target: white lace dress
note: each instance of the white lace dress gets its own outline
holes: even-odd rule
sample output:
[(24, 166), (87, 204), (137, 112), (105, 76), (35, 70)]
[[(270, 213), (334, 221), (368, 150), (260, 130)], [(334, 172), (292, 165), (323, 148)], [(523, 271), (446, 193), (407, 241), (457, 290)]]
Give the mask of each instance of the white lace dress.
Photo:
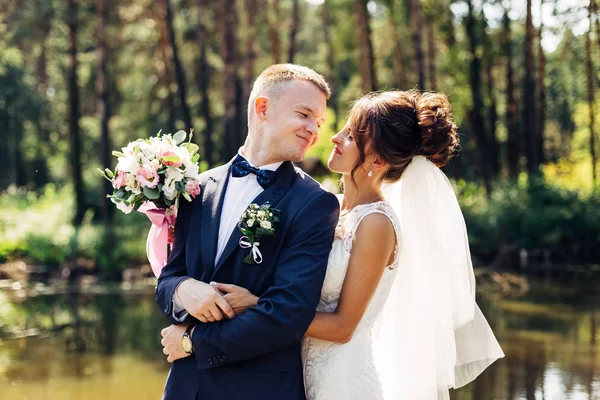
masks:
[[(394, 262), (386, 268), (374, 295), (351, 340), (346, 345), (307, 337), (303, 339), (302, 354), (306, 394), (307, 400), (379, 400), (384, 398), (374, 361), (371, 339), (372, 331), (388, 296), (397, 272), (396, 268), (398, 259), (396, 246)], [(396, 216), (389, 205), (384, 202), (377, 202), (357, 206), (348, 214), (341, 218), (338, 224), (332, 249), (329, 257), (326, 275), (317, 311), (332, 312), (336, 310), (350, 258), (355, 233), (360, 223), (365, 216), (372, 213), (380, 213), (388, 216), (394, 227), (397, 238), (399, 234), (399, 224)]]

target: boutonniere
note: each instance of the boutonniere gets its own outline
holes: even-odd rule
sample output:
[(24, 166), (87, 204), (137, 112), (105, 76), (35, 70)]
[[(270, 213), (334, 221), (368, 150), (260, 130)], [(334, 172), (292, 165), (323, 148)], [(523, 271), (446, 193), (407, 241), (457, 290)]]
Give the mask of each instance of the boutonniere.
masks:
[(262, 263), (262, 255), (259, 249), (260, 242), (259, 239), (265, 236), (275, 236), (275, 229), (274, 225), (279, 222), (280, 210), (271, 207), (268, 202), (260, 206), (254, 203), (249, 205), (240, 218), (238, 225), (239, 228), (244, 235), (240, 238), (239, 245), (243, 248), (251, 248), (250, 252), (243, 261), (249, 264), (258, 264)]

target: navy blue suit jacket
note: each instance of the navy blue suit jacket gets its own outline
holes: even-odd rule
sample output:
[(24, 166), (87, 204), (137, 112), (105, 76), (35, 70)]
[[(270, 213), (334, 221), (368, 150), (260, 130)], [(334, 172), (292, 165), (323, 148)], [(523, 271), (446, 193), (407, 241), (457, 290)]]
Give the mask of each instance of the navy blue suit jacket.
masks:
[(300, 350), (301, 340), (314, 316), (325, 275), (327, 262), (339, 214), (339, 203), (334, 195), (322, 189), (319, 184), (307, 175), (295, 169), (291, 162), (285, 162), (277, 169), (274, 183), (254, 199), (253, 203), (261, 204), (268, 202), (281, 211), (280, 221), (275, 227), (275, 236), (261, 238), (260, 245), (263, 260), (261, 264), (252, 265), (242, 262), (250, 250), (240, 248), (239, 243), (242, 234), (237, 227), (229, 239), (222, 256), (215, 266), (220, 219), (224, 195), (230, 175), (231, 163), (208, 171), (200, 175), (202, 194), (190, 203), (181, 200), (175, 230), (175, 241), (170, 257), (159, 278), (156, 295), (157, 303), (172, 323), (172, 298), (177, 285), (188, 276), (207, 283), (211, 280), (243, 286), (260, 298), (257, 305), (233, 319), (198, 325), (193, 334), (194, 354), (173, 363), (165, 386), (164, 399), (171, 400), (282, 400), (305, 400)]

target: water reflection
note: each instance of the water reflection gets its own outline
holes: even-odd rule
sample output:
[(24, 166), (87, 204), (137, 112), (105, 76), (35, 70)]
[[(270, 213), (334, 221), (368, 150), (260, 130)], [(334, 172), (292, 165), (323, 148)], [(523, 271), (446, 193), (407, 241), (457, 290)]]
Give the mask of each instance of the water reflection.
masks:
[[(118, 290), (101, 291), (97, 293), (42, 295), (30, 298), (8, 297), (7, 292), (0, 292), (0, 336), (6, 338), (0, 341), (0, 399), (14, 399), (59, 400), (154, 399), (160, 397), (168, 368), (160, 349), (159, 334), (166, 321), (155, 306), (152, 288), (134, 293)], [(481, 298), (479, 303), (499, 339), (507, 357), (495, 363), (473, 383), (452, 393), (452, 400), (522, 400), (600, 399), (600, 358), (597, 353), (597, 328), (600, 299), (595, 293), (595, 286), (590, 290), (563, 288), (540, 283), (532, 285), (532, 290), (523, 298), (515, 299)], [(23, 332), (44, 334), (16, 339), (5, 339)]]

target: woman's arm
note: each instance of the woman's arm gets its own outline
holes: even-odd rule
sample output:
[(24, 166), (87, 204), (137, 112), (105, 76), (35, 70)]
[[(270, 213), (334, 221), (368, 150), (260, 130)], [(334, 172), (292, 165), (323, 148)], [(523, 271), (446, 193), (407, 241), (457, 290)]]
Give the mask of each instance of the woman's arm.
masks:
[(394, 229), (388, 217), (379, 213), (374, 213), (366, 216), (361, 222), (355, 235), (352, 251), (338, 306), (334, 313), (317, 312), (305, 335), (311, 337), (334, 342), (345, 343), (349, 341), (365, 312), (373, 296), (385, 269), (393, 260), (396, 239)]

